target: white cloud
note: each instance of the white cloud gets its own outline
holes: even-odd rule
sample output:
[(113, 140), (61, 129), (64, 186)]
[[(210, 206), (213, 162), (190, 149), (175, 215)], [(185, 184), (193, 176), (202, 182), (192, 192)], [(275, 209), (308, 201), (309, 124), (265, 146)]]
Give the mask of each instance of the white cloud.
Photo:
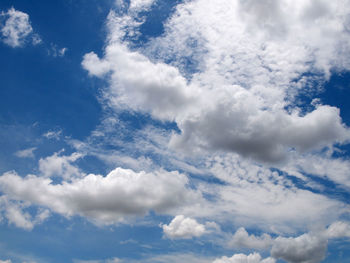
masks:
[(123, 261), (121, 259), (117, 258), (110, 258), (112, 259), (100, 260), (80, 260), (74, 259), (73, 262), (76, 263), (122, 263)]
[(48, 178), (29, 175), (23, 178), (12, 172), (6, 173), (0, 176), (0, 186), (3, 193), (13, 200), (24, 200), (33, 204), (46, 207), (57, 213), (67, 216), (78, 215), (84, 216), (97, 223), (102, 223), (110, 224), (124, 221), (125, 217), (144, 215), (151, 210), (161, 213), (173, 213), (177, 211), (182, 207), (201, 200), (201, 196), (198, 192), (187, 187), (188, 179), (185, 175), (175, 172), (158, 171), (151, 174), (143, 172), (137, 173), (131, 170), (126, 170), (121, 168), (117, 168), (104, 177), (100, 175), (90, 174), (81, 178), (72, 178), (71, 181), (64, 181), (60, 184), (53, 184), (52, 180)]
[(144, 258), (140, 260), (127, 259), (120, 261), (123, 263), (182, 263), (186, 262), (195, 263), (210, 263), (213, 261), (212, 260), (202, 256), (190, 253), (172, 253), (170, 254), (164, 254), (152, 256), (144, 257)]
[(34, 151), (38, 148), (34, 147), (30, 147), (32, 148), (24, 149), (25, 150), (20, 150), (16, 152), (15, 153), (16, 156), (22, 158), (34, 158)]
[(273, 246), (271, 250), (271, 255), (276, 258), (280, 258), (285, 260), (289, 263), (319, 263), (325, 258), (325, 254), (327, 249), (327, 240), (322, 235), (304, 234), (300, 236), (295, 238), (290, 238), (278, 237), (274, 242)]
[(171, 239), (190, 239), (194, 237), (199, 237), (203, 235), (206, 231), (205, 225), (198, 223), (195, 219), (189, 218), (184, 217), (186, 216), (180, 215), (175, 216), (169, 225), (162, 225), (163, 231), (166, 237), (170, 238)]
[(230, 241), (229, 240), (229, 245), (233, 247), (240, 248), (260, 249), (265, 250), (269, 248), (272, 244), (272, 239), (270, 235), (266, 234), (264, 234), (259, 237), (256, 236), (252, 234), (250, 236), (248, 233), (243, 227), (240, 227), (232, 237)]
[(129, 11), (133, 12), (137, 12), (144, 11), (148, 10), (156, 0), (131, 0), (130, 2)]
[(12, 47), (19, 47), (23, 46), (25, 42), (33, 30), (30, 24), (29, 15), (23, 12), (11, 8), (7, 12), (3, 12), (0, 14), (1, 18), (5, 18), (6, 20), (4, 24), (0, 24), (2, 37), (2, 41), (6, 44)]
[(209, 168), (212, 174), (224, 183), (224, 185), (200, 184), (199, 189), (207, 195), (211, 196), (216, 202), (196, 211), (200, 215), (207, 217), (215, 216), (215, 220), (220, 222), (228, 220), (238, 226), (242, 226), (248, 228), (258, 228), (267, 232), (280, 233), (294, 233), (297, 229), (301, 231), (306, 228), (312, 227), (316, 222), (322, 226), (325, 226), (333, 222), (343, 214), (349, 213), (349, 206), (341, 202), (313, 192), (297, 188), (293, 183), (282, 174), (272, 171), (266, 167), (252, 163), (248, 160), (243, 160), (236, 155), (223, 155), (225, 156), (208, 157)]
[(338, 221), (333, 223), (326, 229), (325, 233), (328, 239), (347, 237), (350, 237), (350, 224), (347, 222), (342, 221)]
[(65, 47), (61, 48), (60, 48), (55, 44), (51, 43), (50, 46), (49, 50), (48, 48), (47, 51), (48, 55), (55, 57), (63, 57), (67, 51), (69, 49)]
[(46, 137), (48, 139), (54, 139), (59, 140), (60, 136), (61, 136), (62, 130), (58, 130), (56, 131), (49, 131), (43, 134), (42, 136)]
[(40, 158), (39, 163), (39, 170), (43, 176), (47, 177), (51, 177), (56, 176), (64, 178), (64, 179), (68, 179), (75, 176), (81, 176), (85, 174), (80, 171), (80, 169), (73, 165), (74, 162), (83, 157), (83, 155), (79, 153), (73, 153), (69, 156), (60, 156), (61, 152), (57, 152), (59, 153), (55, 153), (51, 156), (44, 158)]
[(0, 263), (11, 263), (13, 261), (9, 260), (0, 260)]
[[(248, 2), (221, 0), (214, 3), (206, 0), (200, 0), (179, 5), (176, 12), (165, 25), (165, 34), (160, 37), (153, 39), (146, 50), (131, 50), (123, 39), (129, 33), (128, 24), (134, 31), (137, 24), (131, 16), (120, 25), (122, 18), (113, 13), (108, 16), (109, 35), (104, 57), (99, 59), (94, 52), (85, 55), (82, 64), (91, 74), (100, 77), (106, 75), (110, 82), (110, 90), (106, 92), (106, 96), (113, 107), (151, 113), (156, 118), (175, 121), (182, 132), (174, 135), (170, 142), (171, 147), (191, 152), (207, 150), (236, 152), (243, 156), (266, 162), (276, 162), (286, 159), (291, 151), (301, 153), (330, 147), (335, 143), (345, 143), (350, 139), (349, 130), (342, 122), (337, 108), (325, 105), (316, 105), (315, 109), (305, 114), (294, 104), (294, 96), (313, 79), (304, 77), (304, 73), (314, 72), (324, 79), (328, 77), (330, 68), (337, 66), (346, 69), (349, 65), (338, 62), (348, 55), (336, 47), (340, 45), (347, 49), (350, 37), (344, 30), (346, 9), (339, 11), (340, 0), (331, 4), (323, 3), (315, 7), (313, 2), (284, 0), (283, 3), (250, 1)], [(197, 71), (185, 80), (186, 67), (183, 63), (184, 56), (192, 60), (199, 59)], [(174, 60), (173, 66), (161, 62), (170, 58)], [(286, 11), (291, 19), (288, 24), (285, 20)], [(310, 19), (317, 22), (308, 24)], [(324, 32), (332, 32), (331, 36)]]
[(35, 225), (43, 223), (49, 216), (49, 211), (44, 209), (38, 209), (36, 214), (34, 218), (30, 213), (24, 210), (28, 207), (28, 204), (24, 202), (18, 202), (10, 200), (5, 196), (1, 196), (0, 201), (0, 212), (2, 212), (4, 216), (7, 220), (9, 224), (14, 224), (16, 227), (25, 229), (26, 230), (32, 230)]
[(269, 258), (263, 259), (262, 258), (259, 253), (255, 253), (247, 255), (243, 254), (236, 254), (229, 258), (225, 256), (219, 259), (217, 259), (212, 263), (275, 263), (275, 261), (273, 258)]
[(335, 159), (331, 157), (327, 156), (313, 155), (304, 155), (300, 156), (295, 156), (289, 164), (282, 168), (290, 174), (294, 174), (300, 172), (314, 175), (328, 179), (334, 182), (338, 185), (345, 188), (350, 189), (350, 179), (348, 175), (348, 172), (350, 168), (350, 164), (349, 160), (340, 158)]

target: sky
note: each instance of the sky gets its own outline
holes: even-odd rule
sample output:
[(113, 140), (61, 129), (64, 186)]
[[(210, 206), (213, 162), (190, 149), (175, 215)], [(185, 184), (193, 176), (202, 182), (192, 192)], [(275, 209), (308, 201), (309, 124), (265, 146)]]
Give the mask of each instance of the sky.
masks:
[(350, 76), (350, 0), (106, 0), (1, 0), (0, 6), (0, 263), (284, 263), (350, 262)]

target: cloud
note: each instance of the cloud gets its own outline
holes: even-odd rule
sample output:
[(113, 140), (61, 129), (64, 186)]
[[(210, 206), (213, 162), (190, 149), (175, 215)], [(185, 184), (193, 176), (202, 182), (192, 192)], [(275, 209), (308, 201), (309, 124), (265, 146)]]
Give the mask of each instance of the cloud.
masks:
[(63, 48), (59, 48), (56, 44), (52, 44), (51, 42), (50, 49), (47, 50), (48, 54), (54, 57), (63, 57), (68, 50), (68, 48), (64, 47)]
[(271, 258), (262, 259), (260, 255), (261, 254), (255, 253), (247, 255), (243, 254), (236, 254), (229, 258), (225, 256), (219, 259), (217, 259), (212, 263), (275, 263), (275, 259)]
[(214, 176), (220, 180), (223, 184), (207, 184), (202, 183), (198, 188), (206, 195), (212, 196), (216, 203), (209, 203), (208, 206), (197, 211), (198, 215), (209, 217), (215, 215), (215, 221), (227, 221), (232, 222), (236, 225), (248, 228), (258, 228), (267, 232), (280, 233), (294, 233), (297, 229), (301, 231), (306, 228), (312, 227), (316, 221), (321, 225), (325, 226), (337, 220), (341, 215), (349, 212), (349, 206), (343, 202), (333, 199), (321, 194), (298, 188), (293, 182), (282, 174), (265, 167), (240, 158), (236, 155), (226, 155), (222, 156), (208, 157), (208, 168)]
[(269, 248), (272, 244), (272, 240), (271, 236), (267, 234), (263, 234), (262, 236), (258, 237), (252, 234), (250, 235), (249, 236), (248, 232), (242, 227), (238, 229), (229, 242), (229, 245), (233, 247), (240, 248), (258, 249), (265, 250)]
[(34, 147), (30, 147), (32, 148), (24, 149), (25, 150), (20, 150), (16, 152), (15, 153), (16, 156), (22, 158), (34, 158), (34, 151), (38, 148)]
[(85, 175), (80, 171), (81, 170), (72, 164), (79, 159), (83, 157), (83, 155), (79, 153), (73, 153), (69, 156), (60, 156), (61, 152), (55, 153), (51, 156), (44, 158), (40, 158), (39, 163), (39, 170), (43, 176), (48, 177), (61, 177), (65, 179), (68, 179), (75, 176), (80, 176)]
[(212, 260), (197, 254), (189, 253), (170, 253), (168, 254), (164, 254), (151, 256), (147, 256), (143, 258), (140, 260), (126, 259), (121, 261), (121, 263), (181, 263), (185, 262), (198, 263), (210, 263), (213, 261)]
[(38, 177), (34, 175), (29, 175), (23, 178), (12, 172), (5, 173), (0, 178), (0, 183), (1, 191), (11, 199), (16, 200), (24, 200), (33, 204), (48, 208), (55, 212), (66, 216), (81, 215), (99, 224), (109, 224), (123, 222), (125, 217), (138, 216), (144, 215), (151, 210), (161, 213), (172, 213), (184, 206), (201, 200), (200, 193), (187, 187), (188, 179), (185, 175), (175, 172), (157, 171), (153, 173), (147, 173), (143, 172), (137, 173), (133, 171), (120, 168), (117, 168), (105, 176), (90, 174), (81, 178), (73, 178), (69, 181), (64, 181), (60, 184), (54, 184), (50, 178), (44, 177)]
[(74, 259), (73, 262), (76, 263), (122, 263), (122, 260), (118, 258), (110, 258), (112, 259), (100, 260), (82, 260)]
[(136, 12), (145, 11), (149, 9), (156, 0), (131, 0), (130, 3), (129, 10), (132, 12)]
[[(315, 105), (314, 109), (305, 113), (295, 105), (295, 96), (316, 77), (327, 79), (331, 68), (338, 67), (345, 69), (350, 68), (346, 63), (341, 62), (346, 54), (335, 48), (340, 45), (345, 49), (350, 48), (347, 41), (350, 37), (343, 29), (345, 25), (344, 12), (337, 9), (340, 2), (336, 1), (332, 4), (325, 3), (317, 7), (317, 12), (313, 10), (313, 3), (285, 0), (281, 4), (275, 1), (247, 2), (221, 0), (215, 3), (205, 0), (178, 5), (176, 12), (165, 25), (165, 34), (150, 41), (149, 45), (144, 49), (131, 48), (125, 37), (139, 25), (133, 17), (128, 15), (126, 20), (112, 12), (108, 17), (109, 35), (104, 57), (100, 58), (92, 52), (86, 54), (82, 62), (83, 67), (92, 75), (108, 78), (111, 87), (105, 91), (105, 97), (116, 110), (126, 109), (148, 113), (158, 119), (175, 121), (182, 133), (173, 135), (170, 141), (170, 146), (175, 149), (190, 153), (208, 151), (235, 152), (245, 157), (264, 162), (275, 163), (288, 159), (292, 152), (302, 153), (320, 150), (336, 143), (346, 143), (350, 140), (349, 129), (342, 122), (337, 108), (326, 105)], [(190, 76), (184, 62), (186, 54), (188, 59), (198, 61), (198, 66)], [(292, 18), (289, 25), (285, 19), (286, 15), (284, 7), (288, 8), (288, 16)], [(319, 25), (307, 24), (308, 19), (316, 20)], [(307, 78), (302, 75), (311, 72), (314, 77)], [(326, 31), (331, 31), (336, 38), (330, 38)], [(169, 65), (162, 61), (175, 61)], [(330, 16), (330, 10), (336, 14)], [(315, 35), (315, 41), (309, 38)], [(242, 41), (230, 41), (238, 38)]]
[(62, 130), (58, 130), (56, 131), (49, 131), (43, 134), (42, 136), (46, 137), (48, 139), (52, 139), (59, 140), (60, 137), (62, 133)]
[(16, 10), (12, 7), (6, 12), (1, 12), (0, 17), (1, 20), (5, 20), (5, 23), (0, 23), (2, 37), (1, 40), (6, 44), (14, 48), (23, 46), (33, 31), (32, 27), (31, 27), (29, 19), (29, 15), (23, 12)]
[(347, 222), (342, 221), (338, 221), (333, 223), (327, 228), (326, 233), (326, 235), (329, 239), (346, 237), (350, 237), (350, 224)]
[(194, 237), (199, 237), (203, 235), (206, 231), (205, 225), (198, 223), (195, 219), (189, 218), (184, 217), (186, 216), (180, 215), (175, 216), (169, 225), (162, 225), (163, 231), (166, 237), (170, 238), (171, 239), (190, 239)]
[(29, 206), (24, 202), (19, 202), (8, 200), (7, 196), (1, 196), (0, 201), (0, 211), (4, 216), (7, 220), (9, 224), (13, 224), (17, 227), (27, 230), (32, 230), (35, 225), (43, 223), (49, 216), (49, 211), (45, 209), (37, 209), (37, 213), (34, 217), (28, 212), (24, 210)]
[(274, 242), (273, 246), (271, 250), (271, 255), (276, 258), (280, 258), (285, 260), (290, 263), (317, 263), (321, 261), (325, 258), (325, 254), (327, 249), (327, 239), (320, 235), (304, 234), (295, 238), (289, 237), (291, 238), (278, 237)]
[(0, 260), (0, 263), (11, 263), (13, 261), (9, 260)]

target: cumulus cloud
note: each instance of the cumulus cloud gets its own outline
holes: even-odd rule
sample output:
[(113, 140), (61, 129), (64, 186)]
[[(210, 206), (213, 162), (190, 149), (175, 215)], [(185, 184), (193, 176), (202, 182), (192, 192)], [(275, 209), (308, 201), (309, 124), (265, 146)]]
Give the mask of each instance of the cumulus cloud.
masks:
[[(131, 50), (124, 38), (128, 32), (126, 25), (120, 26), (120, 17), (111, 12), (107, 22), (110, 31), (104, 57), (100, 58), (93, 52), (85, 55), (82, 64), (90, 74), (100, 77), (107, 76), (110, 82), (110, 88), (105, 95), (116, 109), (125, 108), (150, 113), (156, 118), (175, 121), (181, 130), (181, 134), (174, 134), (170, 142), (171, 147), (189, 152), (211, 151), (236, 152), (243, 156), (266, 162), (278, 162), (287, 158), (290, 152), (296, 151), (302, 153), (329, 147), (336, 143), (346, 143), (350, 137), (349, 129), (343, 124), (337, 108), (325, 105), (317, 105), (311, 112), (304, 113), (294, 105), (294, 96), (313, 79), (303, 77), (304, 73), (315, 72), (326, 80), (331, 68), (340, 65), (346, 70), (347, 65), (339, 62), (348, 53), (341, 53), (336, 47), (340, 45), (348, 49), (349, 34), (344, 32), (346, 10), (339, 11), (340, 0), (330, 4), (324, 3), (316, 8), (319, 12), (313, 11), (313, 2), (285, 0), (281, 3), (274, 1), (251, 1), (247, 2), (222, 0), (214, 3), (206, 0), (200, 0), (179, 5), (175, 14), (165, 25), (165, 34), (152, 40), (146, 50)], [(198, 60), (199, 67), (186, 79), (186, 67), (180, 54), (188, 54), (187, 59)], [(132, 17), (128, 16), (130, 21), (126, 22), (133, 28), (137, 27)], [(285, 20), (286, 11), (292, 19), (289, 25)], [(161, 60), (174, 60), (171, 66)], [(325, 32), (330, 31), (339, 38), (329, 36)], [(306, 25), (310, 19), (317, 22)], [(187, 40), (194, 45), (184, 45)], [(310, 39), (310, 35), (315, 36), (316, 40)], [(193, 48), (200, 54), (194, 54)]]
[(272, 258), (268, 258), (264, 259), (263, 260), (259, 253), (255, 253), (247, 255), (243, 254), (236, 254), (229, 258), (225, 256), (219, 259), (217, 259), (212, 263), (273, 263), (277, 262)]
[(240, 248), (260, 249), (262, 250), (267, 249), (272, 245), (272, 241), (273, 241), (270, 235), (264, 233), (262, 236), (258, 237), (252, 234), (250, 236), (245, 229), (246, 228), (240, 227), (232, 237), (229, 243), (230, 246)]
[(163, 231), (166, 237), (167, 237), (171, 239), (190, 239), (193, 237), (199, 237), (205, 233), (206, 231), (205, 225), (198, 223), (195, 219), (189, 218), (184, 217), (186, 216), (181, 215), (177, 215), (170, 223), (169, 225), (162, 225)]
[(74, 162), (83, 157), (83, 155), (79, 153), (73, 153), (68, 156), (61, 156), (62, 151), (45, 158), (40, 158), (39, 163), (39, 170), (43, 176), (48, 177), (61, 177), (65, 179), (68, 179), (75, 176), (79, 176), (83, 175), (79, 168), (73, 165)]
[(295, 238), (289, 237), (291, 238), (278, 237), (274, 242), (273, 246), (271, 250), (271, 255), (276, 258), (280, 258), (285, 260), (290, 263), (317, 263), (321, 261), (325, 258), (325, 254), (327, 249), (327, 239), (320, 235), (304, 234)]
[(0, 12), (0, 20), (1, 36), (2, 34), (1, 40), (6, 44), (14, 48), (23, 46), (33, 31), (32, 27), (31, 27), (29, 19), (29, 15), (23, 12), (16, 10), (12, 7), (6, 12)]
[(334, 238), (350, 237), (350, 224), (347, 222), (342, 221), (338, 221), (333, 223), (327, 228), (325, 235), (326, 233), (327, 238), (331, 239)]
[(16, 156), (22, 158), (34, 158), (34, 151), (38, 148), (34, 147), (30, 147), (32, 148), (23, 149), (25, 150), (20, 150), (16, 152), (15, 153)]
[(0, 263), (11, 263), (13, 261), (9, 260), (0, 260)]
[(137, 173), (131, 170), (117, 168), (105, 176), (90, 174), (81, 178), (74, 178), (69, 181), (64, 181), (60, 184), (54, 184), (50, 178), (30, 175), (23, 178), (12, 172), (5, 173), (0, 178), (0, 183), (1, 191), (11, 199), (16, 200), (24, 200), (33, 204), (46, 207), (57, 213), (67, 216), (78, 215), (84, 216), (97, 223), (105, 223), (109, 224), (113, 223), (122, 222), (126, 216), (144, 215), (151, 210), (161, 213), (170, 213), (178, 209), (191, 203), (200, 201), (201, 196), (198, 192), (187, 187), (188, 179), (185, 175), (175, 172), (157, 171), (153, 173), (147, 173), (143, 172)]

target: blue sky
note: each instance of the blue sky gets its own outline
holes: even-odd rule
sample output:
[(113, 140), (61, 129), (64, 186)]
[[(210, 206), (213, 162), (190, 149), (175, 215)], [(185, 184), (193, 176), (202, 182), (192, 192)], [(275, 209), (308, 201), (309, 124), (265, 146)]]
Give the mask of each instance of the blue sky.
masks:
[(44, 262), (99, 263), (180, 263), (283, 263), (350, 262), (350, 178), (349, 171), (350, 109), (348, 103), (350, 96), (350, 1), (297, 0), (269, 1), (247, 0), (190, 1), (146, 0), (36, 1), (2, 0), (0, 7), (0, 263), (40, 263)]

